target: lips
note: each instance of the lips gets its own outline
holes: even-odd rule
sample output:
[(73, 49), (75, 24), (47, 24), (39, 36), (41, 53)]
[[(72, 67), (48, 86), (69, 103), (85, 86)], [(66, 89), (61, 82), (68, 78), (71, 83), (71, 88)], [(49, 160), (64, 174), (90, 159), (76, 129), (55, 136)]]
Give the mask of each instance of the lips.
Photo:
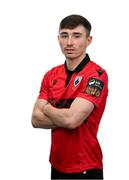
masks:
[(65, 48), (65, 52), (69, 54), (71, 54), (75, 52), (75, 49), (73, 48)]
[(65, 48), (66, 51), (74, 51), (76, 49), (69, 48)]
[(65, 53), (69, 54), (73, 54), (75, 52), (74, 49), (67, 49), (66, 48)]

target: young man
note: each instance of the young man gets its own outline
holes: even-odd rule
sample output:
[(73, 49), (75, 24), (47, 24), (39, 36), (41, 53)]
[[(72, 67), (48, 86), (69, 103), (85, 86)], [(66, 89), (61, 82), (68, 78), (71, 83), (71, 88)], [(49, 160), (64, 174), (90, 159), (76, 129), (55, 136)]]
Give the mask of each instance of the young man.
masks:
[(34, 107), (32, 115), (32, 125), (36, 128), (52, 129), (52, 140), (50, 156), (50, 162), (52, 166), (51, 179), (103, 179), (103, 173), (102, 152), (97, 138), (97, 134), (100, 121), (105, 108), (108, 91), (108, 78), (105, 70), (98, 65), (91, 61), (86, 51), (92, 40), (92, 37), (90, 36), (91, 26), (90, 22), (85, 18), (79, 15), (71, 15), (64, 18), (60, 23), (58, 39), (62, 51), (66, 59), (65, 63), (53, 68), (46, 73), (43, 79), (39, 95)]

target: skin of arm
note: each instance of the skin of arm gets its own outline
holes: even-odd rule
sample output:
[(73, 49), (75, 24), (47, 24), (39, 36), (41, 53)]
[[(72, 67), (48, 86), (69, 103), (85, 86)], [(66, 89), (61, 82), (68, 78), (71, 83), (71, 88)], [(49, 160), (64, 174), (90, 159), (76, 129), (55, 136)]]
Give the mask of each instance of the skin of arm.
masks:
[(57, 126), (70, 129), (74, 129), (80, 126), (84, 121), (90, 114), (93, 110), (94, 108), (94, 104), (86, 99), (77, 97), (73, 102), (70, 107), (69, 109), (59, 109), (54, 107), (50, 104), (46, 104), (43, 110), (44, 114), (50, 118)]
[(52, 118), (47, 117), (43, 112), (43, 110), (46, 104), (47, 106), (48, 102), (48, 101), (41, 99), (37, 99), (37, 100), (34, 106), (32, 114), (32, 118), (31, 119), (32, 125), (34, 128), (38, 128), (51, 129), (57, 128), (57, 124), (56, 126), (55, 123), (50, 119)]

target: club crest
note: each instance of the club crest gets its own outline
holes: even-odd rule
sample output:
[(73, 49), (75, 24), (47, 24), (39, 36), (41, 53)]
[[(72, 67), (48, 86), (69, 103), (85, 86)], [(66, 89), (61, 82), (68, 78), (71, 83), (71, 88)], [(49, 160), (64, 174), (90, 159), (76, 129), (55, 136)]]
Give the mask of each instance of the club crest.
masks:
[(77, 76), (74, 81), (74, 87), (75, 87), (81, 82), (82, 78), (82, 76)]

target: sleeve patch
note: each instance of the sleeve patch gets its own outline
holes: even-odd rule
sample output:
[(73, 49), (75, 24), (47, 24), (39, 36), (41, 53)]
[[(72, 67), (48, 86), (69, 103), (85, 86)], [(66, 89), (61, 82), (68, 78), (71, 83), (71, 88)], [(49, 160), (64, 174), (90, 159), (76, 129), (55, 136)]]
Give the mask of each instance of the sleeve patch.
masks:
[(86, 89), (85, 93), (86, 91), (86, 94), (90, 94), (96, 97), (99, 97), (103, 88), (104, 84), (102, 81), (94, 78), (90, 78), (87, 85)]

